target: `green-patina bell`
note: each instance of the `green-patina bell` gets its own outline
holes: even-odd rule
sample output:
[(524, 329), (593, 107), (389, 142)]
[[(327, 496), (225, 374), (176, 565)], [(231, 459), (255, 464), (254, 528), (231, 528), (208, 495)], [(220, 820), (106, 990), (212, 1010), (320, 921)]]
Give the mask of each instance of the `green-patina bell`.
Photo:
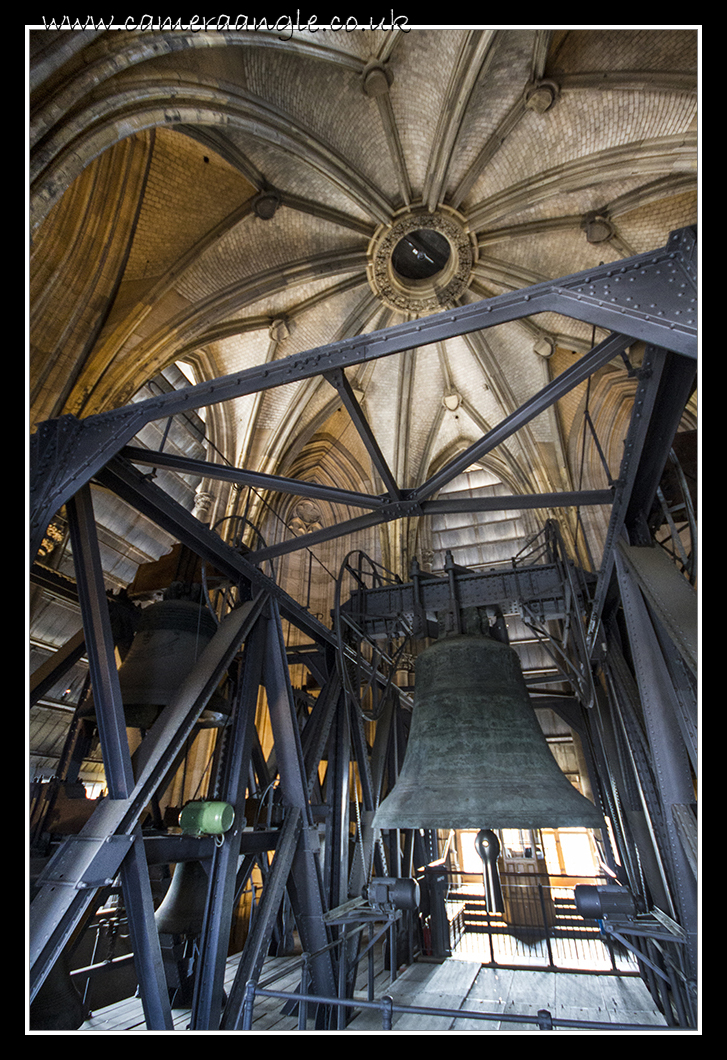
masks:
[(571, 784), (556, 762), (539, 725), (528, 694), (516, 652), (509, 645), (485, 636), (462, 635), (442, 638), (421, 653), (416, 662), (415, 700), (410, 734), (403, 766), (395, 787), (379, 807), (373, 822), (376, 828), (488, 828), (603, 827), (603, 819), (596, 807)]

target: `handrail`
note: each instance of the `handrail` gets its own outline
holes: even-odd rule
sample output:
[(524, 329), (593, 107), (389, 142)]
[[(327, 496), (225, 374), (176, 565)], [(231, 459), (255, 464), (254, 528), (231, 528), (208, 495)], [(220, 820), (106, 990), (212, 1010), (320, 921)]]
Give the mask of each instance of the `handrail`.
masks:
[[(300, 1002), (298, 1012), (298, 1029), (305, 1029), (307, 1014), (307, 996), (305, 989), (310, 981), (310, 966), (313, 959), (326, 952), (338, 948), (342, 948), (367, 928), (372, 928), (373, 924), (371, 919), (354, 927), (345, 925), (340, 936), (312, 953), (304, 952), (299, 959), (274, 972), (263, 980), (255, 984), (256, 992), (261, 995), (265, 994), (271, 984), (297, 970), (302, 969), (300, 985), (294, 994), (279, 995), (296, 999)], [(373, 996), (373, 969), (371, 963), (373, 955), (373, 947), (384, 932), (389, 931), (395, 921), (387, 916), (385, 926), (374, 936), (372, 931), (368, 944), (364, 950), (351, 965), (351, 969), (358, 966), (368, 953), (369, 962), (369, 995)], [(247, 992), (243, 995), (242, 1018), (245, 1021), (245, 1010)], [(391, 975), (392, 983), (397, 974), (393, 965)], [(274, 992), (266, 996), (276, 996)]]
[[(568, 886), (569, 881), (574, 883), (588, 881), (594, 883), (602, 881), (607, 884), (613, 882), (613, 878), (605, 873), (598, 873), (594, 875), (580, 874), (570, 874), (563, 872), (518, 872), (506, 870), (500, 870), (500, 877), (518, 879), (525, 883), (534, 883), (546, 880), (555, 880), (559, 881), (555, 886)], [(458, 868), (455, 869), (437, 865), (437, 866), (425, 866), (424, 871), (452, 877), (464, 876), (482, 878), (482, 871), (470, 870)]]
[(368, 925), (363, 924), (358, 927), (349, 930), (346, 936), (342, 936), (311, 953), (303, 953), (300, 958), (291, 963), (286, 963), (284, 967), (270, 975), (264, 980), (264, 984), (268, 984), (287, 976), (292, 972), (305, 967), (313, 959), (324, 953), (342, 945), (343, 942), (349, 940), (355, 935), (362, 932)]
[(252, 1030), (254, 1003), (256, 996), (269, 997), (323, 1005), (377, 1010), (382, 1013), (382, 1030), (393, 1030), (393, 1013), (405, 1013), (426, 1016), (440, 1016), (454, 1019), (471, 1018), (487, 1021), (528, 1024), (534, 1024), (541, 1030), (551, 1030), (562, 1027), (587, 1030), (609, 1030), (648, 1031), (652, 1033), (656, 1030), (678, 1031), (686, 1028), (648, 1024), (628, 1024), (593, 1021), (582, 1021), (555, 1017), (546, 1009), (539, 1010), (537, 1014), (487, 1013), (465, 1009), (454, 1009), (401, 1005), (395, 1003), (389, 994), (376, 1001), (369, 1001), (362, 999), (325, 997), (318, 995), (267, 990), (259, 987), (254, 980), (249, 980), (246, 986), (243, 1007), (242, 1030)]
[[(450, 1009), (396, 1004), (388, 993), (377, 1000), (373, 1000), (373, 982), (369, 988), (369, 998), (325, 996), (307, 993), (309, 961), (318, 954), (303, 953), (299, 959), (261, 980), (249, 980), (245, 988), (242, 1007), (240, 1029), (252, 1030), (255, 997), (277, 998), (298, 1004), (298, 1030), (306, 1030), (308, 1004), (348, 1008), (369, 1009), (381, 1012), (382, 1030), (393, 1030), (393, 1013), (405, 1013), (423, 1016), (439, 1016), (452, 1019), (475, 1019), (535, 1025), (539, 1030), (550, 1030), (560, 1027), (587, 1030), (613, 1030), (644, 1031), (689, 1029), (685, 1026), (619, 1023), (562, 1019), (554, 1016), (545, 1008), (538, 1010), (537, 1014), (485, 1013), (464, 1009)], [(304, 969), (300, 984), (294, 992), (269, 989), (274, 982), (300, 968)], [(317, 953), (336, 948), (363, 931), (366, 925), (361, 924), (348, 930)], [(447, 875), (463, 875), (450, 870)], [(537, 888), (542, 891), (542, 883)], [(533, 876), (528, 874), (532, 883)]]

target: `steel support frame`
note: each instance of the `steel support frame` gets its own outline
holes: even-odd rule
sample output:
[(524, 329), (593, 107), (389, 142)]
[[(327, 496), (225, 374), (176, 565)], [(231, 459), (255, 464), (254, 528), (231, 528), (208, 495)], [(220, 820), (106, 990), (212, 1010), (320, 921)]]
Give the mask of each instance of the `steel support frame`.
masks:
[[(150, 1028), (159, 1029), (167, 1025), (168, 1002), (165, 983), (159, 983), (162, 964), (154, 921), (148, 871), (143, 882), (138, 876), (145, 867), (139, 829), (143, 812), (163, 780), (221, 678), (230, 665), (260, 611), (260, 597), (228, 615), (173, 698), (155, 722), (135, 756), (135, 779), (132, 773), (123, 715), (113, 650), (98, 668), (94, 698), (100, 727), (105, 767), (110, 771), (111, 796), (100, 803), (80, 833), (64, 840), (37, 880), (37, 892), (30, 906), (31, 997), (36, 993), (91, 904), (97, 888), (112, 883), (118, 872), (135, 874), (127, 891), (129, 923), (140, 921), (133, 933), (142, 965), (139, 972), (147, 1021)], [(91, 656), (97, 642), (113, 646), (109, 627), (106, 632), (88, 629)], [(92, 560), (80, 551), (76, 553), (83, 582)], [(101, 624), (106, 600), (96, 593)], [(141, 850), (137, 860), (126, 862), (136, 845)], [(110, 719), (115, 737), (109, 736), (105, 721)], [(124, 772), (119, 782), (114, 775), (118, 766)], [(107, 688), (112, 700), (103, 698)], [(86, 595), (81, 585), (81, 599)]]
[(652, 617), (637, 582), (619, 553), (616, 562), (620, 591), (651, 758), (661, 808), (665, 842), (662, 853), (669, 880), (673, 911), (685, 932), (691, 975), (696, 977), (698, 919), (697, 896), (697, 881), (679, 829), (675, 811), (682, 807), (691, 808), (696, 801), (689, 760), (678, 721), (679, 707)]
[(638, 385), (615, 492), (594, 601), (589, 620), (587, 635), (588, 648), (591, 658), (597, 658), (599, 651), (598, 640), (608, 596), (614, 586), (615, 554), (622, 536), (630, 544), (651, 545), (646, 523), (669, 452), (696, 377), (696, 365), (661, 348), (647, 347), (643, 362), (638, 374)]
[(227, 734), (222, 774), (215, 796), (233, 807), (235, 815), (233, 826), (225, 835), (222, 843), (215, 846), (210, 867), (210, 882), (199, 946), (199, 962), (193, 993), (191, 1026), (192, 1030), (218, 1030), (221, 1021), (224, 997), (224, 975), (236, 892), (242, 833), (245, 825), (245, 804), (259, 690), (261, 682), (266, 638), (266, 618), (261, 614), (246, 642), (242, 659), (243, 673), (239, 683), (231, 726)]
[[(284, 894), (287, 889), (304, 951), (311, 955), (310, 964), (311, 981), (319, 995), (334, 997), (336, 993), (336, 979), (325, 916), (329, 906), (324, 891), (318, 832), (313, 816), (304, 756), (289, 676), (284, 639), (277, 602), (271, 600), (266, 625), (262, 674), (273, 732), (276, 762), (285, 813), (285, 819), (251, 935), (246, 942), (238, 971), (221, 1022), (223, 1031), (242, 1027), (245, 986), (249, 980), (258, 978)], [(335, 694), (329, 702), (338, 702)]]
[[(134, 822), (124, 836), (86, 828), (75, 845), (79, 856), (64, 863), (64, 869), (42, 886), (31, 911), (31, 924), (35, 923), (35, 960), (31, 968), (31, 999), (35, 996), (77, 926), (90, 907), (95, 891), (93, 875), (99, 872), (97, 856), (110, 839), (122, 839), (115, 847), (121, 853), (118, 864), (134, 952), (134, 961), (140, 984), (147, 1027), (158, 1030), (173, 1029), (154, 911), (150, 882), (139, 824)], [(125, 803), (132, 796), (135, 784), (128, 744), (95, 523), (90, 487), (86, 485), (69, 501), (67, 508), (73, 551), (77, 566), (77, 581), (99, 733), (109, 794), (109, 802)], [(87, 851), (95, 854), (89, 865)]]
[(286, 811), (285, 820), (283, 824), (251, 932), (246, 941), (235, 978), (231, 987), (220, 1025), (221, 1030), (237, 1030), (243, 1028), (245, 993), (248, 982), (258, 980), (272, 935), (276, 917), (285, 893), (286, 884), (289, 878), (303, 826), (303, 812), (298, 806), (289, 806)]
[[(268, 647), (265, 658), (264, 679), (276, 753), (276, 761), (284, 805), (296, 807), (301, 813), (301, 827), (299, 840), (294, 852), (287, 887), (303, 948), (311, 955), (310, 966), (311, 980), (328, 996), (335, 994), (335, 977), (332, 956), (326, 948), (330, 942), (324, 918), (329, 904), (324, 888), (318, 828), (314, 820), (309, 790), (309, 782), (290, 681), (283, 632), (277, 605), (273, 601), (269, 620)], [(340, 701), (335, 697), (336, 681), (331, 684), (331, 703)]]
[[(534, 495), (499, 500), (499, 506), (532, 507), (613, 502), (612, 518), (589, 647), (597, 655), (597, 633), (614, 569), (616, 544), (625, 529), (640, 524), (645, 498), (656, 485), (682, 410), (696, 352), (696, 320), (685, 318), (662, 272), (696, 291), (696, 233), (690, 229), (674, 233), (662, 250), (330, 346), (84, 420), (67, 417), (42, 425), (32, 442), (31, 557), (48, 522), (64, 502), (70, 504), (72, 532), (91, 541), (89, 482), (95, 478), (236, 581), (242, 581), (270, 601), (264, 671), (287, 810), (264, 899), (268, 913), (261, 917), (243, 963), (245, 976), (263, 960), (266, 939), (286, 885), (290, 888), (298, 923), (310, 949), (326, 946), (325, 900), (318, 857), (317, 832), (311, 816), (309, 783), (319, 761), (321, 743), (345, 703), (332, 678), (305, 759), (297, 728), (280, 625), (280, 612), (324, 648), (335, 646), (335, 637), (257, 568), (265, 553), (242, 557), (131, 466), (128, 459), (158, 465), (163, 456), (125, 448), (146, 422), (316, 375), (324, 375), (341, 393), (388, 491), (378, 498), (200, 462), (208, 475), (371, 509), (369, 514), (338, 526), (338, 533), (408, 515), (427, 515), (440, 509), (430, 496), (459, 472), (462, 463), (482, 456), (637, 339), (661, 346), (641, 371), (640, 388), (622, 472), (613, 490), (567, 495)], [(558, 312), (615, 331), (574, 369), (545, 389), (417, 491), (400, 491), (388, 470), (343, 372), (346, 367), (544, 311)], [(107, 801), (92, 830), (95, 839), (110, 840), (114, 855), (101, 866), (106, 874), (122, 865), (142, 964), (142, 993), (149, 1028), (169, 1027), (168, 1006), (153, 949), (155, 934), (143, 849), (138, 832), (139, 782), (134, 786), (124, 754), (125, 730), (96, 545), (74, 544), (86, 639), (91, 649), (94, 696), (109, 732), (102, 736), (107, 774), (119, 778), (118, 794)], [(85, 872), (99, 865), (76, 855), (76, 887), (60, 887), (50, 874), (34, 906), (41, 922), (34, 944), (36, 990), (87, 907), (93, 881)], [(234, 857), (229, 850), (224, 868), (221, 859), (211, 879), (204, 975), (196, 987), (195, 1018), (200, 1029), (218, 1024), (221, 919), (210, 925), (221, 887), (226, 915)], [(147, 800), (172, 759), (171, 750), (152, 740), (142, 745), (143, 795)], [(314, 976), (317, 993), (335, 997), (335, 976), (331, 956), (319, 958)], [(668, 416), (656, 417), (664, 440), (654, 445), (653, 415), (675, 374), (680, 378)], [(364, 803), (378, 799), (380, 766), (376, 755), (363, 771)], [(243, 981), (234, 987), (221, 1029), (241, 1025)], [(191, 712), (175, 720), (175, 732), (183, 731), (204, 697), (202, 692)], [(643, 304), (660, 306), (656, 315), (632, 308), (635, 292)], [(611, 294), (618, 282), (630, 283), (628, 299)], [(234, 756), (240, 765), (249, 747), (244, 737)], [(362, 737), (354, 723), (352, 733), (358, 756)], [(301, 548), (314, 542), (307, 534), (294, 543)], [(70, 899), (57, 904), (59, 889)], [(678, 367), (664, 374), (666, 362)], [(49, 890), (57, 897), (47, 904)]]
[[(74, 556), (80, 556), (78, 585), (84, 622), (92, 687), (109, 795), (110, 799), (127, 799), (135, 787), (115, 658), (113, 638), (108, 610), (90, 488), (85, 485), (67, 507)], [(120, 866), (120, 876), (136, 970), (141, 988), (145, 1018), (150, 1029), (172, 1029), (172, 1019), (158, 935), (154, 920), (154, 908), (149, 875), (140, 824), (136, 823), (130, 835), (134, 838)]]
[[(648, 741), (644, 747), (639, 728), (625, 716), (614, 732), (622, 731), (621, 744), (629, 761), (623, 763), (622, 784), (632, 775), (643, 808), (634, 805), (629, 821), (641, 862), (650, 879), (656, 901), (664, 901), (683, 926), (688, 943), (684, 949), (688, 978), (695, 983), (697, 964), (698, 897), (691, 835), (684, 835), (684, 818), (693, 822), (692, 807), (695, 799), (689, 761), (696, 767), (696, 705), (693, 688), (674, 687), (673, 668), (684, 659), (694, 665), (690, 639), (673, 639), (650, 611), (627, 557), (634, 546), (652, 548), (647, 521), (674, 436), (695, 380), (696, 365), (666, 350), (649, 348), (641, 369), (634, 410), (626, 442), (588, 632), (588, 650), (594, 663), (601, 661), (614, 674), (609, 656), (615, 649), (612, 626), (621, 608), (625, 617), (628, 642)], [(606, 756), (603, 763), (608, 773), (619, 769), (613, 757)], [(688, 616), (687, 633), (696, 627), (696, 598), (694, 602), (695, 614)], [(613, 707), (619, 710), (617, 690)], [(593, 720), (603, 726), (602, 714)], [(690, 589), (685, 580), (681, 594)]]
[(663, 851), (668, 842), (664, 819), (664, 811), (654, 777), (654, 770), (643, 722), (642, 709), (636, 680), (622, 652), (617, 632), (610, 629), (608, 656), (604, 663), (604, 672), (609, 688), (609, 697), (599, 718), (599, 730), (607, 744), (607, 761), (604, 765), (613, 778), (619, 804), (623, 811), (633, 844), (638, 854), (642, 876), (635, 890), (655, 905), (675, 912), (668, 870), (665, 863)]
[[(601, 625), (604, 613), (614, 609), (608, 600), (611, 593), (629, 615), (629, 634), (636, 660), (640, 698), (649, 721), (649, 748), (645, 752), (633, 729), (624, 733), (634, 769), (651, 837), (643, 829), (633, 832), (634, 816), (628, 820), (627, 833), (636, 843), (644, 867), (652, 870), (651, 883), (656, 886), (652, 865), (657, 864), (665, 889), (655, 893), (682, 922), (687, 939), (686, 953), (691, 976), (696, 968), (697, 901), (692, 826), (684, 824), (694, 798), (688, 760), (696, 762), (696, 706), (691, 688), (683, 680), (677, 689), (673, 679), (674, 656), (693, 665), (694, 654), (688, 634), (696, 627), (696, 614), (676, 614), (673, 623), (648, 614), (647, 601), (625, 558), (629, 554), (624, 542), (635, 541), (645, 547), (647, 518), (674, 434), (694, 382), (695, 366), (663, 349), (649, 348), (639, 375), (635, 407), (618, 480), (615, 484), (615, 501), (590, 625), (591, 643), (582, 643), (582, 662), (609, 651)], [(369, 624), (413, 609), (426, 598), (430, 610), (443, 606), (449, 589), (443, 579), (420, 580), (415, 584), (362, 591), (350, 603), (359, 616), (364, 611)], [(494, 597), (523, 599), (522, 586), (504, 592), (503, 578), (515, 579), (519, 572), (470, 575), (469, 592), (475, 602)], [(612, 755), (599, 756), (607, 775), (616, 768)], [(670, 588), (680, 590), (679, 603), (691, 591), (686, 582)], [(668, 640), (671, 628), (682, 635), (678, 644)], [(618, 796), (610, 811), (616, 824)], [(633, 885), (640, 891), (638, 876), (632, 868)], [(645, 765), (644, 752), (654, 764)]]
[[(344, 368), (547, 311), (570, 316), (619, 335), (661, 346), (688, 358), (697, 359), (696, 294), (696, 229), (688, 228), (673, 232), (664, 248), (553, 281), (549, 281), (384, 330), (340, 341), (212, 381), (81, 420), (68, 415), (41, 425), (31, 440), (31, 556), (35, 556), (48, 523), (61, 506), (117, 454), (148, 422), (306, 378), (328, 375), (340, 384), (371, 451), (378, 448), (343, 377)], [(395, 502), (398, 489), (379, 461), (379, 468), (393, 489), (387, 500)]]
[(332, 725), (328, 746), (328, 763), (325, 779), (325, 799), (328, 809), (326, 823), (326, 885), (330, 910), (348, 901), (348, 872), (351, 786), (350, 781), (351, 739), (349, 712), (345, 703), (340, 703)]

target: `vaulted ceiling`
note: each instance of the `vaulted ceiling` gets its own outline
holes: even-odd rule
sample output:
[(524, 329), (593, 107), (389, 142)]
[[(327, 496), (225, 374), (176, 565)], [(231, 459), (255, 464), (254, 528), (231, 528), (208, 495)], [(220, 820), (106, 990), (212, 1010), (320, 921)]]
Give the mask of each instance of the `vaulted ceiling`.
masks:
[[(82, 418), (123, 405), (156, 388), (215, 378), (325, 344), (664, 246), (671, 231), (697, 222), (697, 31), (649, 29), (514, 29), (294, 30), (288, 40), (268, 30), (30, 32), (30, 387), (30, 427), (68, 413)], [(411, 489), (510, 413), (606, 335), (591, 326), (550, 312), (366, 364), (346, 374), (398, 486)], [(331, 383), (318, 376), (218, 405), (176, 424), (171, 436), (182, 451), (245, 468), (377, 493), (383, 486)], [(587, 394), (585, 385), (511, 437), (486, 463), (486, 481), (514, 493), (555, 491), (604, 482), (601, 459), (590, 438), (583, 444), (585, 401), (616, 474), (624, 416), (633, 392), (623, 374), (606, 365)], [(170, 547), (106, 501), (97, 511), (109, 550), (108, 585), (128, 583), (136, 566)], [(191, 509), (195, 487), (209, 492), (207, 518), (214, 525), (238, 512), (239, 497), (229, 487), (186, 479), (181, 491)], [(349, 513), (304, 509), (288, 496), (275, 515), (295, 532)], [(390, 534), (383, 558), (404, 569), (418, 541), (394, 544)], [(68, 631), (50, 624), (36, 634), (48, 647), (62, 642)], [(596, 536), (606, 524), (592, 515)]]

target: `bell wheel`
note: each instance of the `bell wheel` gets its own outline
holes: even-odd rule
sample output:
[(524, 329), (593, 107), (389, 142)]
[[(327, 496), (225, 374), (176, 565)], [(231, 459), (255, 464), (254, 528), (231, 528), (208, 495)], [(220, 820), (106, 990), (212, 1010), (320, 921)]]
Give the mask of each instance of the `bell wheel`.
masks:
[[(204, 561), (201, 568), (202, 574), (202, 587), (203, 601), (218, 623), (241, 603), (240, 585), (214, 571), (211, 565)], [(266, 542), (257, 527), (244, 516), (226, 516), (219, 520), (211, 529), (218, 532), (223, 523), (231, 524), (227, 527), (227, 540), (231, 547), (241, 555), (265, 546)], [(274, 580), (274, 569), (269, 562), (269, 576)]]

